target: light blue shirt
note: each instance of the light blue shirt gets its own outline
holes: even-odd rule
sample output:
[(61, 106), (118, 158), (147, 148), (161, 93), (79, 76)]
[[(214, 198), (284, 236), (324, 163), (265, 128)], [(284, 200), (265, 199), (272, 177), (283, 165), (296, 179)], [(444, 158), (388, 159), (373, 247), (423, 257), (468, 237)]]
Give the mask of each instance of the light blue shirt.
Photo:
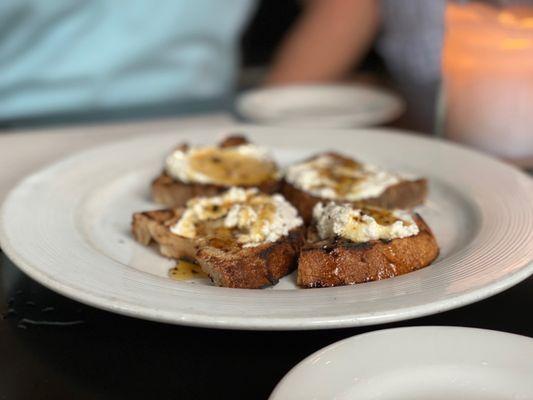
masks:
[(238, 40), (243, 27), (253, 9), (254, 0), (0, 0), (0, 119), (27, 117), (56, 113), (103, 110), (161, 103), (187, 99), (210, 99), (224, 96), (231, 90), (238, 61)]

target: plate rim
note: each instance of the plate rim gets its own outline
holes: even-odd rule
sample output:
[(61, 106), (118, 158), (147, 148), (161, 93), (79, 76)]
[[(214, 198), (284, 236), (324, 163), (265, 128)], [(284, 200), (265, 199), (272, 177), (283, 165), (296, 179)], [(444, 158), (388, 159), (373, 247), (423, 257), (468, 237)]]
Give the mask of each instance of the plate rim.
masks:
[[(0, 242), (3, 252), (23, 271), (32, 278), (52, 290), (85, 304), (116, 313), (144, 319), (191, 326), (232, 329), (265, 330), (297, 330), (337, 328), (379, 324), (420, 317), (448, 310), (492, 296), (518, 283), (533, 274), (533, 262), (527, 261), (505, 278), (467, 291), (455, 296), (412, 306), (392, 309), (386, 314), (382, 313), (375, 315), (371, 312), (340, 316), (335, 316), (328, 319), (321, 317), (282, 317), (255, 318), (221, 317), (182, 313), (178, 319), (171, 311), (168, 315), (160, 310), (154, 313), (154, 308), (143, 305), (128, 304), (116, 299), (112, 301), (95, 296), (55, 280), (22, 256), (11, 243), (5, 224), (7, 208), (12, 199), (25, 182), (44, 170), (88, 152), (96, 152), (103, 148), (138, 139), (142, 140), (145, 136), (134, 138), (124, 139), (76, 152), (26, 176), (8, 194), (0, 210)], [(518, 169), (472, 149), (466, 149), (521, 175), (531, 182), (529, 177)], [(376, 131), (413, 136), (413, 133), (386, 128), (366, 128), (358, 131)], [(438, 138), (415, 135), (420, 140), (438, 141), (452, 147), (465, 148), (456, 144), (445, 142)], [(340, 130), (351, 135), (357, 130)], [(240, 129), (246, 129), (251, 127), (246, 125), (236, 125)], [(271, 128), (260, 127), (259, 130), (271, 130)]]
[(378, 113), (373, 113), (371, 117), (365, 117), (363, 122), (354, 121), (353, 118), (346, 117), (348, 114), (342, 118), (333, 118), (333, 121), (343, 120), (340, 124), (338, 122), (330, 125), (336, 129), (364, 129), (373, 127), (377, 128), (379, 124), (383, 124), (394, 120), (400, 117), (406, 111), (406, 104), (404, 99), (396, 92), (387, 88), (365, 83), (354, 82), (345, 85), (320, 83), (306, 84), (305, 83), (276, 86), (253, 88), (245, 90), (238, 94), (235, 101), (235, 109), (238, 115), (250, 123), (259, 123), (268, 124), (281, 127), (285, 126), (284, 122), (289, 123), (291, 128), (299, 129), (300, 118), (281, 120), (270, 116), (250, 113), (247, 103), (255, 96), (270, 92), (298, 89), (321, 89), (319, 88), (349, 90), (356, 91), (361, 90), (368, 91), (372, 91), (382, 96), (389, 98), (393, 106)]

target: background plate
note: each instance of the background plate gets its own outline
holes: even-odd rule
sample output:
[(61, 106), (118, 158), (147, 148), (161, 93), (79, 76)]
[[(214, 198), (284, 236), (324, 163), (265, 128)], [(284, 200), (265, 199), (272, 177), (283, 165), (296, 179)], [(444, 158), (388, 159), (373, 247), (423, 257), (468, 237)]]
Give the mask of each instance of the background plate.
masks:
[(286, 129), (236, 127), (225, 132), (245, 132), (254, 142), (271, 147), (279, 161), (284, 164), (327, 149), (336, 149), (373, 163), (428, 177), (431, 183), (429, 203), (419, 210), (433, 229), (442, 249), (441, 256), (432, 266), (400, 277), (348, 287), (303, 290), (296, 288), (294, 276), (288, 276), (272, 289), (260, 290), (217, 288), (204, 281), (182, 282), (172, 281), (165, 276), (172, 263), (150, 249), (137, 244), (129, 234), (131, 212), (159, 208), (149, 200), (149, 181), (159, 172), (165, 154), (179, 142), (213, 143), (223, 132), (208, 129), (156, 134), (110, 145), (77, 154), (25, 178), (8, 196), (0, 216), (0, 240), (4, 251), (24, 271), (45, 286), (90, 305), (116, 312), (148, 319), (199, 326), (251, 329), (307, 329), (375, 324), (426, 315), (469, 303), (496, 293), (520, 281), (532, 273), (533, 239), (533, 185), (531, 179), (510, 167), (483, 155), (441, 141), (384, 130), (341, 131), (337, 130), (306, 130), (305, 138)]
[(405, 105), (402, 99), (390, 91), (362, 84), (352, 84), (350, 85), (292, 85), (251, 90), (239, 96), (236, 102), (236, 109), (241, 116), (250, 121), (269, 125), (306, 128), (343, 128), (371, 126), (386, 123), (400, 116), (404, 110)]

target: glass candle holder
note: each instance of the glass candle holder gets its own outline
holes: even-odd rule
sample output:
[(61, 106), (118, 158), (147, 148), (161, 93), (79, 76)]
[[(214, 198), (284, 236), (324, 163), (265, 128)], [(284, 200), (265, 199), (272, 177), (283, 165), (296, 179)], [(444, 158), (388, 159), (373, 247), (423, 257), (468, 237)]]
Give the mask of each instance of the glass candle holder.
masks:
[(442, 133), (448, 138), (480, 149), (523, 166), (533, 167), (533, 2), (500, 2), (503, 6), (485, 2), (474, 1), (468, 2), (450, 1), (447, 5), (445, 20), (446, 30), (442, 56), (444, 105)]

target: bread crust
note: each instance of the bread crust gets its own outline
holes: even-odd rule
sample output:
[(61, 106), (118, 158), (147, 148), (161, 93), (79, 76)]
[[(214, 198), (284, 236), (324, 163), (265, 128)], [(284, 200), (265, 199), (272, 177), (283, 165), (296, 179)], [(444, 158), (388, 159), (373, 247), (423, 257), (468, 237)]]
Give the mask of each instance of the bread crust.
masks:
[[(427, 195), (427, 182), (425, 178), (412, 181), (403, 181), (387, 188), (380, 196), (351, 202), (348, 201), (336, 200), (338, 202), (353, 204), (356, 208), (367, 205), (390, 209), (400, 208), (401, 209), (410, 209), (423, 203)], [(315, 196), (307, 192), (300, 190), (290, 183), (284, 180), (281, 185), (281, 192), (286, 199), (296, 208), (306, 224), (311, 223), (314, 207), (317, 203), (322, 202), (327, 203), (333, 200)]]
[(427, 266), (437, 258), (439, 253), (439, 248), (434, 236), (427, 224), (419, 215), (415, 214), (414, 218), (419, 228), (419, 233), (414, 236), (386, 241), (379, 240), (362, 243), (356, 243), (340, 238), (329, 240), (319, 240), (314, 227), (309, 228), (307, 243), (302, 249), (299, 257), (297, 282), (300, 287), (309, 288), (348, 285), (384, 279), (414, 271)]
[[(206, 197), (218, 195), (228, 190), (231, 187), (210, 184), (186, 183), (176, 180), (169, 176), (164, 171), (151, 184), (152, 199), (157, 203), (169, 207), (182, 207), (186, 205), (187, 201), (194, 197), (202, 196)], [(272, 179), (264, 182), (257, 186), (240, 186), (246, 188), (257, 187), (262, 193), (271, 194), (278, 192), (280, 187), (280, 181)]]
[(236, 244), (228, 246), (216, 246), (211, 242), (202, 239), (194, 240), (181, 237), (170, 232), (170, 227), (178, 221), (184, 209), (176, 209), (134, 213), (132, 223), (132, 233), (136, 240), (145, 246), (153, 242), (157, 244), (162, 255), (174, 259), (184, 258), (198, 263), (217, 286), (237, 288), (260, 288), (276, 284), (279, 279), (293, 271), (296, 267), (297, 257), (304, 240), (305, 228), (302, 226), (294, 229), (286, 236), (273, 243), (265, 243), (255, 247), (243, 247)]

